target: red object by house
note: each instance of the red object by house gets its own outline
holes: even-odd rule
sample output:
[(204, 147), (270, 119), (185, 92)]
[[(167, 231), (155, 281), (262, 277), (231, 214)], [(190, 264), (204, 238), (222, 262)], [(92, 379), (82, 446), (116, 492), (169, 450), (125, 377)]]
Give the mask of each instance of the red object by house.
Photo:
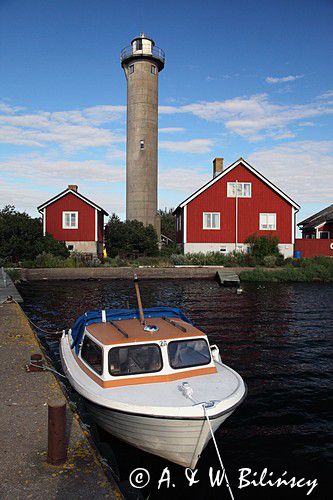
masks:
[[(246, 241), (247, 237), (255, 233), (259, 236), (273, 235), (279, 239), (279, 250), (286, 257), (292, 257), (294, 248), (295, 216), (300, 207), (296, 203), (249, 164), (241, 158), (223, 170), (222, 159), (219, 159), (219, 172), (214, 171), (214, 178), (180, 204), (175, 211), (177, 227), (177, 242), (183, 246), (184, 253), (188, 253), (220, 251), (227, 253), (234, 251), (247, 251)], [(214, 166), (218, 163), (214, 159)]]
[(302, 232), (302, 239), (297, 239), (295, 245), (295, 250), (299, 250), (301, 257), (328, 256), (333, 257), (333, 204), (316, 213), (297, 224)]
[(95, 255), (103, 255), (103, 249), (104, 221), (104, 215), (108, 215), (106, 211), (78, 192), (77, 186), (73, 185), (69, 185), (67, 189), (57, 195), (38, 207), (38, 211), (42, 214), (43, 220), (43, 234), (50, 234), (57, 240), (64, 241), (70, 250)]

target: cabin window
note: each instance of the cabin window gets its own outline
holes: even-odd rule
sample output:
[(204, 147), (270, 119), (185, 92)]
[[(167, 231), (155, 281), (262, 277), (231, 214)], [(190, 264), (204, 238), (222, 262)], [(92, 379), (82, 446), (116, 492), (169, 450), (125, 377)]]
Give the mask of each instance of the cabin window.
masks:
[(103, 358), (102, 351), (101, 347), (96, 344), (89, 336), (85, 336), (83, 342), (81, 350), (81, 357), (97, 374), (102, 374), (103, 368)]
[(134, 72), (134, 64), (133, 64), (129, 66), (129, 74), (135, 73)]
[(220, 213), (218, 212), (214, 212), (210, 213), (204, 212), (203, 215), (203, 229), (210, 229), (219, 230), (220, 228)]
[(145, 345), (140, 345), (111, 348), (109, 352), (109, 371), (112, 376), (118, 376), (138, 374), (149, 373), (160, 371), (162, 368), (162, 360), (160, 348), (157, 344), (147, 344)]
[(227, 197), (238, 198), (250, 198), (252, 189), (251, 188), (251, 183), (235, 182), (228, 182), (227, 185)]
[(190, 340), (173, 341), (168, 344), (168, 349), (169, 361), (172, 368), (177, 369), (204, 365), (209, 364), (211, 360), (210, 351), (206, 340), (202, 339), (192, 339)]
[(319, 238), (322, 239), (328, 239), (330, 238), (330, 234), (329, 231), (319, 231)]
[(155, 75), (156, 73), (156, 66), (155, 65), (151, 65), (151, 73)]
[(276, 230), (276, 214), (274, 213), (260, 213), (260, 220), (259, 229), (262, 230)]
[(62, 228), (65, 229), (77, 229), (78, 227), (78, 213), (77, 211), (73, 212), (68, 212), (66, 211), (62, 212)]

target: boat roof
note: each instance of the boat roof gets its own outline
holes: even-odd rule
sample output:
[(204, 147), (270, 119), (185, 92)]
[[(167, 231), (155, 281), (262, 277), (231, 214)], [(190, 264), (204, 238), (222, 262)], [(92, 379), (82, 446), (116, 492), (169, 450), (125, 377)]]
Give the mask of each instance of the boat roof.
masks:
[(139, 319), (134, 319), (97, 323), (92, 323), (85, 328), (96, 340), (105, 345), (124, 344), (140, 342), (146, 342), (166, 340), (183, 340), (190, 337), (204, 336), (205, 334), (192, 325), (176, 317), (157, 317), (146, 320), (146, 324), (155, 326), (159, 329), (154, 332), (145, 331), (145, 325), (142, 325)]

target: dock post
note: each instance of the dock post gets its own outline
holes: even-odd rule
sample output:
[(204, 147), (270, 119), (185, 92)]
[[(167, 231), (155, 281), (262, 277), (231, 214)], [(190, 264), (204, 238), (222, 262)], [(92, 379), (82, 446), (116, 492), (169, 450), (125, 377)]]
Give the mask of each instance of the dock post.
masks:
[(67, 457), (66, 427), (66, 403), (59, 401), (48, 403), (48, 448), (47, 463), (54, 465), (58, 465), (62, 464), (66, 461)]

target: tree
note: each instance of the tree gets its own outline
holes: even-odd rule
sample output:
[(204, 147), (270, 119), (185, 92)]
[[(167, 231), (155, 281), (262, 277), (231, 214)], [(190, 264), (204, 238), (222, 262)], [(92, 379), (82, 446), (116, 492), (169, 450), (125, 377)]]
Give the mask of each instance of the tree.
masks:
[(161, 221), (161, 233), (169, 238), (174, 242), (176, 241), (176, 217), (173, 213), (173, 209), (172, 208), (168, 209), (166, 208), (163, 210), (159, 209), (159, 213)]
[(14, 206), (6, 205), (0, 212), (0, 258), (8, 261), (17, 263), (21, 260), (33, 260), (40, 252), (45, 252), (60, 256), (67, 257), (69, 254), (65, 244), (56, 240), (50, 235), (43, 236), (42, 223), (40, 219), (31, 217), (25, 212), (16, 211)]
[(128, 220), (123, 223), (115, 213), (113, 213), (106, 225), (105, 234), (105, 238), (106, 248), (108, 256), (113, 258), (117, 256), (134, 256), (143, 255), (152, 256), (158, 254), (158, 244), (157, 234), (153, 226), (149, 224), (146, 228), (141, 221), (133, 220)]

